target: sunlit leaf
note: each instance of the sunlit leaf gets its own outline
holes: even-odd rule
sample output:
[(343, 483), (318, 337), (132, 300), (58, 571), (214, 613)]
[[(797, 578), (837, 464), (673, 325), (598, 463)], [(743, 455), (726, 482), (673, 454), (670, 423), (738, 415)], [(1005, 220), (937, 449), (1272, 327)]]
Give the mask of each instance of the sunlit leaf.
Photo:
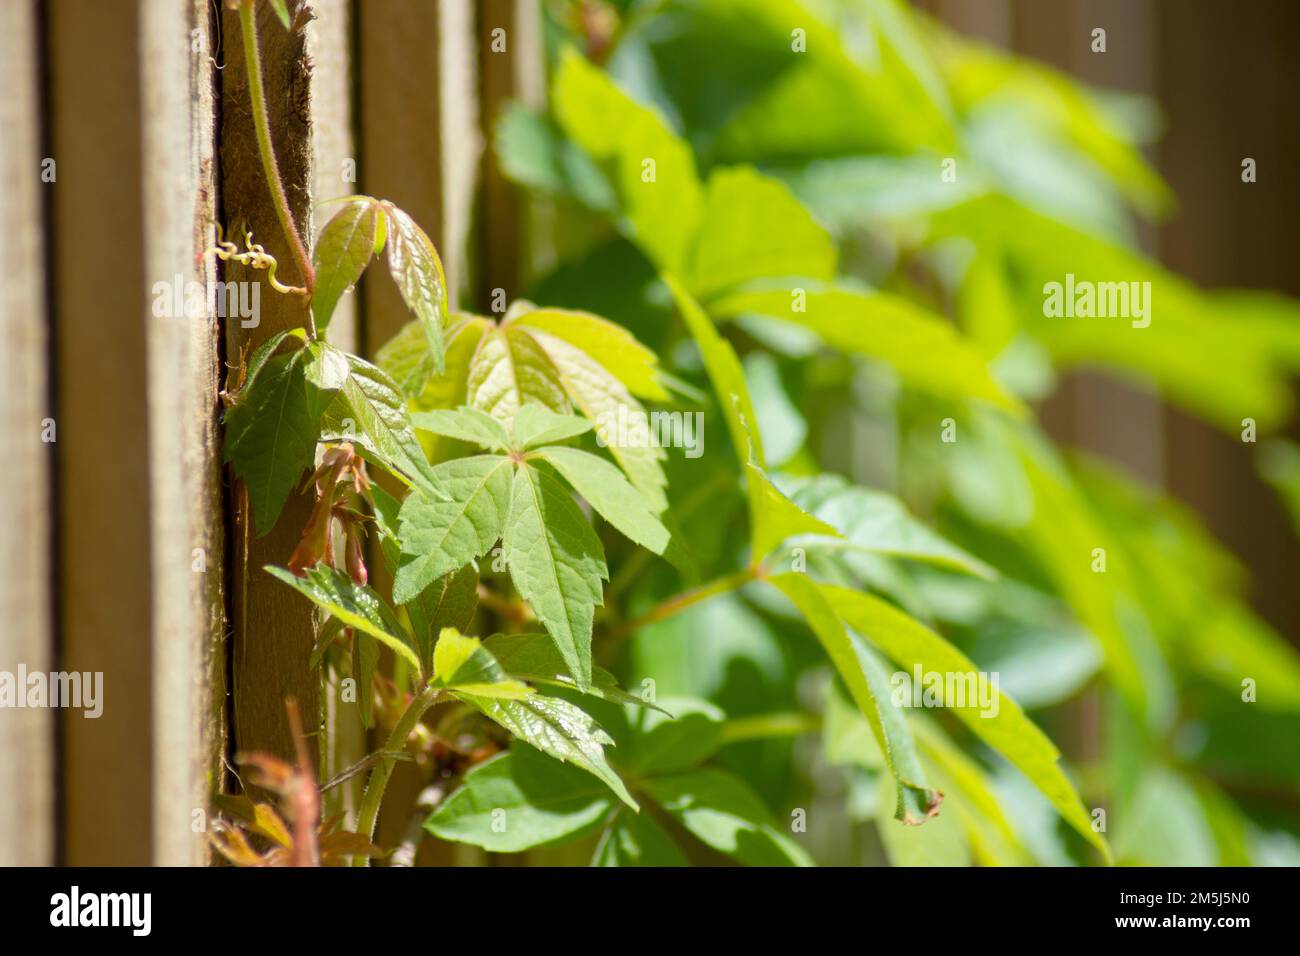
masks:
[(265, 570), (303, 595), (348, 626), (372, 637), (400, 656), (418, 673), (420, 669), (420, 660), (404, 636), (404, 631), (393, 613), (379, 596), (368, 586), (356, 584), (343, 572), (323, 564), (317, 564), (300, 577), (283, 568), (268, 565)]
[(550, 633), (580, 691), (589, 688), (591, 681), (591, 637), (594, 608), (603, 603), (602, 581), (608, 577), (601, 543), (570, 495), (554, 478), (524, 463), (516, 470), (511, 489), (503, 543), (506, 561), (515, 587)]

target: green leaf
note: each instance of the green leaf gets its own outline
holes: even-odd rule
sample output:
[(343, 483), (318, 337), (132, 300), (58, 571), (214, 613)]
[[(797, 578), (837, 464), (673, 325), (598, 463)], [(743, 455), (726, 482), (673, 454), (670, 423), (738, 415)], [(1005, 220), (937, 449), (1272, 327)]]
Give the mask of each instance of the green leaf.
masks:
[(799, 610), (823, 646), (853, 699), (869, 723), (897, 783), (898, 795), (894, 817), (908, 824), (921, 824), (928, 818), (938, 814), (943, 795), (931, 789), (919, 759), (915, 742), (904, 716), (892, 703), (889, 679), (881, 663), (861, 640), (846, 630), (820, 588), (803, 574), (788, 573), (772, 577), (771, 581)]
[[(452, 572), (434, 580), (404, 605), (427, 673), (432, 667), (431, 655), (437, 635), (446, 627), (464, 631), (469, 627), (478, 605), (478, 569), (472, 564), (467, 564), (458, 571)], [(392, 565), (395, 569), (401, 558), (394, 556)]]
[(518, 452), (563, 441), (583, 434), (591, 430), (591, 422), (578, 416), (557, 414), (537, 404), (529, 403), (521, 407), (515, 416), (512, 428), (512, 449)]
[(514, 182), (551, 195), (569, 197), (591, 209), (612, 213), (617, 211), (618, 201), (608, 180), (588, 154), (564, 135), (549, 118), (534, 112), (520, 102), (506, 104), (496, 125), (494, 147), (503, 174)]
[(1300, 660), (1294, 647), (1242, 604), (1232, 601), (1223, 601), (1209, 609), (1196, 621), (1188, 625), (1185, 640), (1192, 664), (1200, 671), (1230, 691), (1240, 696), (1245, 678), (1254, 680), (1257, 704), (1262, 708), (1300, 713)]
[(416, 429), (460, 440), (495, 451), (503, 452), (508, 451), (511, 445), (510, 435), (499, 420), (476, 408), (463, 407), (457, 410), (441, 409), (412, 413), (411, 422)]
[(420, 227), (406, 213), (386, 202), (383, 206), (389, 222), (387, 239), (389, 268), (403, 300), (419, 321), (425, 334), (435, 371), (441, 374), (444, 370), (444, 328), (447, 324), (446, 284), (441, 262), (432, 243)]
[(456, 628), (444, 628), (437, 641), (433, 656), (433, 678), (430, 685), (485, 698), (499, 698), (520, 699), (533, 693), (533, 689), (507, 675), (499, 663), (477, 638), (462, 635)]
[(728, 773), (712, 769), (700, 769), (647, 781), (644, 789), (666, 812), (707, 845), (750, 866), (812, 866), (812, 860), (802, 848), (785, 834), (758, 797), (742, 781)]
[(457, 407), (466, 401), (466, 383), (470, 362), (483, 336), (494, 324), (479, 316), (456, 314), (446, 337), (445, 372), (435, 377), (433, 359), (421, 325), (418, 321), (407, 322), (377, 353), (377, 363), (401, 388), (404, 395), (415, 402), (416, 407), (424, 409)]
[(545, 350), (547, 336), (559, 339), (586, 353), (626, 387), (634, 396), (658, 401), (667, 401), (669, 396), (660, 380), (657, 354), (637, 340), (633, 334), (621, 326), (588, 312), (551, 308), (542, 308), (525, 312), (511, 320), (511, 324), (544, 334), (539, 340)]
[(608, 576), (601, 543), (568, 492), (554, 478), (523, 463), (515, 472), (505, 524), (504, 545), (506, 560), (514, 585), (550, 633), (579, 689), (584, 691), (591, 685), (591, 638), (594, 607), (603, 603), (602, 581)]
[(984, 769), (955, 745), (934, 722), (918, 718), (912, 722), (918, 740), (935, 773), (948, 789), (949, 805), (955, 807), (962, 818), (969, 842), (978, 862), (984, 862), (1000, 865), (1023, 865), (1027, 858), (1027, 853), (994, 791), (993, 784)]
[(720, 335), (706, 312), (675, 277), (665, 274), (664, 280), (671, 292), (685, 324), (695, 341), (727, 424), (738, 460), (745, 462), (752, 456), (760, 468), (767, 465), (760, 436), (756, 430), (751, 432), (757, 421), (740, 362), (732, 346)]
[[(514, 635), (494, 634), (483, 643), (510, 676), (531, 683), (552, 685), (576, 691), (576, 684), (568, 672), (563, 658), (551, 637), (543, 633), (525, 633)], [(586, 689), (585, 694), (617, 703), (638, 705), (666, 712), (654, 703), (648, 702), (620, 688), (613, 675), (603, 668), (593, 664), (591, 685)]]
[(605, 787), (581, 771), (551, 759), (526, 746), (516, 745), (509, 751), (472, 768), (461, 785), (427, 818), (424, 829), (440, 839), (473, 844), (493, 852), (516, 852), (573, 839), (598, 828), (614, 805)]
[(877, 830), (890, 864), (896, 867), (963, 867), (971, 865), (971, 852), (958, 815), (947, 808), (948, 812), (939, 815), (922, 827), (899, 826), (888, 816), (888, 780), (882, 776), (879, 782), (881, 791)]
[(691, 151), (654, 111), (632, 101), (605, 73), (569, 48), (563, 52), (552, 90), (552, 102), (556, 117), (566, 133), (595, 159), (607, 165), (625, 220), (640, 244), (661, 268), (680, 272), (701, 215), (702, 193)]
[(748, 281), (768, 277), (800, 277), (827, 282), (835, 277), (836, 248), (829, 234), (781, 182), (761, 174), (748, 166), (716, 170), (710, 177), (705, 196), (701, 226), (685, 278), (693, 294), (703, 300)]
[(646, 813), (634, 814), (620, 810), (613, 823), (605, 830), (597, 847), (591, 865), (603, 867), (627, 867), (636, 866), (659, 867), (678, 867), (690, 865), (667, 832)]
[(743, 315), (761, 315), (790, 322), (816, 332), (826, 344), (845, 353), (859, 355), (885, 362), (898, 374), (904, 384), (941, 398), (982, 400), (1009, 411), (1022, 414), (1024, 408), (994, 380), (982, 355), (959, 335), (950, 322), (903, 298), (891, 294), (814, 286), (736, 293), (711, 304), (711, 312), (719, 318), (733, 318)]
[(239, 394), (226, 419), (225, 459), (233, 464), (234, 471), (246, 483), (259, 535), (267, 533), (274, 525), (289, 494), (314, 461), (319, 422), (325, 409), (347, 378), (347, 366), (340, 353), (313, 342), (290, 352), (266, 356), (257, 366), (256, 375)]
[(589, 504), (625, 536), (656, 554), (663, 554), (671, 536), (651, 510), (645, 499), (623, 476), (617, 468), (603, 459), (579, 449), (560, 447), (548, 447), (537, 452), (535, 456), (549, 462)]
[(703, 309), (672, 276), (665, 276), (664, 280), (674, 295), (683, 318), (699, 349), (729, 429), (737, 455), (745, 464), (751, 527), (751, 562), (759, 562), (787, 537), (803, 534), (817, 534), (838, 537), (839, 532), (808, 514), (786, 498), (772, 483), (765, 473), (765, 459), (756, 417), (740, 361), (731, 345), (721, 337)]
[(529, 329), (528, 333), (547, 356), (558, 374), (560, 383), (569, 400), (595, 427), (596, 431), (633, 484), (647, 499), (656, 515), (668, 507), (664, 489), (666, 482), (661, 462), (667, 456), (663, 449), (648, 441), (621, 441), (617, 429), (619, 421), (641, 421), (646, 411), (621, 381), (598, 361), (581, 348), (549, 333)]
[(712, 756), (722, 744), (725, 715), (720, 709), (705, 701), (688, 698), (674, 698), (663, 701), (672, 713), (661, 710), (639, 712), (633, 715), (632, 738), (628, 746), (629, 752), (628, 765), (640, 777), (653, 777), (691, 769)]
[(910, 559), (986, 578), (996, 577), (996, 572), (985, 563), (949, 542), (911, 515), (904, 504), (893, 496), (877, 490), (851, 484), (838, 475), (822, 474), (806, 478), (783, 479), (779, 482), (794, 503), (841, 533), (850, 547), (871, 552)]
[(528, 333), (519, 329), (498, 326), (490, 329), (481, 339), (470, 363), (467, 381), (467, 403), (507, 423), (512, 422), (519, 409), (530, 400), (554, 412), (568, 414), (571, 410), (569, 401), (559, 381), (557, 372), (546, 354)]
[(404, 400), (397, 386), (378, 368), (354, 355), (337, 352), (346, 363), (348, 372), (334, 400), (325, 411), (320, 427), (320, 438), (324, 441), (349, 441), (355, 444), (367, 457), (407, 483), (428, 484), (432, 479), (432, 469), (414, 433)]
[(603, 747), (614, 744), (612, 740), (590, 715), (577, 706), (565, 700), (536, 693), (520, 699), (489, 698), (461, 692), (453, 692), (458, 698), (476, 708), (524, 742), (561, 761), (573, 764), (599, 779), (622, 801), (634, 810), (640, 809), (620, 778), (609, 765)]
[(368, 586), (358, 585), (342, 572), (322, 563), (309, 568), (304, 577), (298, 577), (286, 569), (270, 565), (263, 569), (296, 590), (345, 624), (378, 640), (404, 659), (418, 673), (420, 669), (419, 658), (403, 635), (403, 630), (395, 615), (378, 595)]
[(285, 0), (269, 0), (271, 6), (277, 17), (281, 22), (286, 30), (291, 30), (291, 19), (287, 9)]
[(777, 546), (788, 539), (809, 535), (835, 539), (841, 537), (838, 530), (805, 511), (783, 494), (772, 482), (765, 472), (751, 461), (746, 465), (751, 521), (751, 562), (756, 563), (770, 555)]
[(353, 644), (353, 666), (357, 687), (357, 700), (362, 726), (368, 730), (374, 726), (374, 701), (373, 684), (380, 656), (379, 641), (370, 639), (365, 632), (357, 632)]
[(398, 386), (407, 398), (416, 399), (423, 393), (434, 371), (433, 359), (419, 321), (412, 321), (407, 323), (387, 342), (380, 347), (375, 355), (376, 363)]
[(312, 298), (312, 310), (318, 330), (325, 331), (340, 297), (358, 281), (374, 255), (378, 225), (383, 214), (378, 203), (368, 198), (351, 201), (337, 212), (321, 231), (313, 251), (313, 263), (316, 274), (316, 283)]
[(432, 492), (418, 489), (404, 501), (399, 516), (399, 534), (402, 552), (393, 587), (394, 601), (406, 604), (439, 577), (459, 569), (487, 552), (502, 535), (510, 502), (511, 468), (509, 458), (486, 455), (448, 461), (433, 468)]
[[(1059, 752), (1049, 738), (1024, 715), (1017, 703), (999, 692), (995, 714), (981, 706), (980, 701), (965, 701), (965, 706), (957, 706), (958, 701), (945, 701), (945, 706), (977, 736), (1004, 756), (1029, 778), (1071, 826), (1109, 859), (1109, 849), (1103, 837), (1093, 830), (1090, 819), (1074, 787), (1058, 764)], [(979, 671), (968, 658), (935, 632), (878, 598), (837, 586), (822, 585), (820, 590), (836, 614), (853, 630), (867, 637), (901, 667), (911, 672), (919, 667), (923, 673), (968, 674), (978, 679)]]

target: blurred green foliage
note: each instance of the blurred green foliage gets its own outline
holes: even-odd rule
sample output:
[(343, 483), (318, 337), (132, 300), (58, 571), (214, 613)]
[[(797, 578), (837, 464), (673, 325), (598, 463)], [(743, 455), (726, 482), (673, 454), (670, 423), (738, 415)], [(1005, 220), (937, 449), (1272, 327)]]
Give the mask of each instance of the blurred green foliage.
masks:
[[(515, 106), (502, 118), (494, 145), (503, 170), (549, 210), (559, 262), (535, 280), (528, 297), (544, 305), (589, 310), (623, 324), (654, 350), (674, 389), (651, 406), (706, 410), (707, 455), (666, 459), (668, 524), (688, 557), (673, 564), (618, 556), (611, 588), (633, 611), (772, 555), (773, 589), (758, 581), (636, 630), (629, 641), (595, 642), (630, 688), (652, 679), (662, 698), (685, 696), (722, 731), (709, 751), (718, 779), (662, 799), (704, 843), (725, 849), (728, 838), (679, 808), (746, 779), (779, 822), (806, 808), (807, 832), (796, 839), (818, 862), (944, 865), (1101, 862), (1099, 828), (1119, 863), (1190, 865), (1300, 863), (1300, 657), (1247, 605), (1249, 575), (1189, 510), (1111, 464), (1052, 446), (1029, 411), (1066, 369), (1088, 364), (1134, 380), (1227, 433), (1276, 431), (1292, 414), (1291, 376), (1300, 364), (1300, 305), (1260, 292), (1205, 292), (1146, 257), (1134, 244), (1133, 217), (1167, 214), (1175, 198), (1140, 150), (1158, 124), (1149, 102), (1088, 88), (1049, 68), (964, 39), (894, 0), (651, 0), (610, 5), (596, 20), (563, 2), (546, 5), (551, 88), (545, 113)], [(996, 721), (950, 708), (919, 712), (890, 704), (886, 655), (898, 665), (995, 672), (1008, 699)], [(1070, 274), (1082, 282), (1150, 282), (1153, 322), (1143, 329), (1123, 319), (1046, 318), (1043, 286)], [(685, 862), (656, 822), (623, 811), (600, 840), (598, 863)], [(1263, 445), (1262, 470), (1300, 519), (1300, 450), (1280, 440)], [(763, 822), (750, 862), (804, 853)], [(592, 831), (611, 795), (597, 791), (568, 818), (573, 838)], [(1072, 757), (1058, 781), (1049, 736)]]

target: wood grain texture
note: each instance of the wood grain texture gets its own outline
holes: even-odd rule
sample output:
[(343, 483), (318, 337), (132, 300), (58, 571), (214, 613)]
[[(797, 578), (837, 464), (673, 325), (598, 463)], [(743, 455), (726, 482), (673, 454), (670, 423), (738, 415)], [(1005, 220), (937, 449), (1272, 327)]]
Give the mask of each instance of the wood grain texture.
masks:
[[(306, 27), (307, 50), (312, 63), (312, 105), (313, 199), (317, 208), (316, 234), (341, 207), (337, 204), (321, 205), (333, 199), (359, 192), (353, 122), (352, 6), (349, 0), (314, 0), (315, 19)], [(360, 761), (368, 750), (357, 704), (343, 701), (338, 685), (343, 676), (332, 672), (323, 690), (323, 725), (328, 746), (321, 747), (320, 780), (332, 779)], [(328, 340), (344, 350), (357, 352), (359, 339), (359, 293), (350, 293), (340, 298), (327, 331)], [(323, 794), (323, 816), (344, 813), (348, 826), (354, 823), (366, 776), (358, 775)], [(371, 268), (382, 271), (383, 265), (373, 262)]]
[(174, 292), (206, 278), (197, 253), (206, 243), (213, 199), (210, 67), (200, 42), (207, 32), (207, 7), (196, 0), (107, 5), (58, 0), (47, 5), (51, 147), (58, 171), (51, 197), (56, 374), (58, 549), (54, 588), (59, 610), (59, 670), (103, 674), (103, 716), (90, 720), (79, 710), (61, 710), (63, 861), (80, 865), (202, 862), (205, 838), (192, 827), (196, 810), (205, 810), (221, 747), (222, 529), (218, 486), (216, 330), (210, 290), (206, 310), (176, 309)]
[(203, 830), (195, 831), (196, 809), (208, 813), (209, 795), (219, 783), (225, 741), (224, 696), (224, 548), (219, 435), (219, 326), (215, 313), (215, 266), (197, 254), (214, 240), (215, 162), (212, 44), (208, 6), (203, 0), (180, 0), (171, 3), (141, 3), (141, 106), (143, 117), (145, 268), (147, 283), (200, 282), (207, 291), (202, 314), (180, 316), (149, 314), (146, 326), (149, 441), (152, 629), (153, 863), (161, 865), (198, 864), (209, 857)]
[(47, 5), (52, 149), (58, 177), (52, 191), (52, 221), (58, 434), (56, 487), (59, 510), (58, 558), (54, 583), (60, 618), (59, 670), (103, 673), (104, 710), (99, 719), (85, 719), (80, 711), (59, 712), (63, 733), (63, 860), (72, 865), (147, 864), (152, 860), (153, 789), (151, 636), (154, 624), (150, 570), (155, 559), (150, 531), (148, 374), (146, 329), (150, 308), (144, 255), (144, 157), (139, 65), (141, 50), (139, 9), (56, 0)]
[[(451, 308), (458, 306), (459, 292), (469, 284), (468, 242), (482, 136), (478, 122), (476, 69), (481, 56), (475, 34), (474, 5), (465, 0), (369, 0), (356, 6), (359, 90), (359, 147), (362, 192), (391, 201), (410, 214), (432, 239), (444, 264)], [(412, 318), (387, 275), (373, 274), (362, 281), (362, 342), (370, 355)], [(386, 806), (409, 807), (424, 784), (413, 767), (398, 764), (386, 792)], [(409, 825), (408, 812), (381, 813), (376, 834), (383, 845), (397, 845)], [(420, 863), (450, 863), (454, 852), (448, 845), (427, 839), (422, 845)], [(382, 589), (387, 584), (381, 563), (372, 562), (373, 581)]]
[[(0, 342), (0, 417), (8, 443), (5, 468), (0, 469), (0, 502), (5, 530), (0, 542), (0, 669), (13, 673), (21, 662), (31, 671), (48, 671), (53, 653), (49, 589), (51, 514), (48, 486), (52, 445), (42, 440), (42, 421), (53, 414), (49, 396), (42, 208), (43, 192), (51, 186), (41, 181), (36, 7), (32, 0), (13, 0), (0, 5), (0, 127), (0, 219), (6, 226), (0, 233)], [(0, 710), (0, 866), (51, 864), (54, 852), (53, 723), (49, 710)]]
[(540, 7), (534, 0), (482, 0), (477, 7), (476, 34), (479, 52), (479, 102), (485, 147), (480, 162), (480, 203), (474, 271), (477, 302), (484, 308), (492, 302), (497, 289), (502, 289), (508, 302), (522, 293), (533, 272), (534, 203), (522, 189), (503, 176), (492, 144), (495, 130), (505, 105), (514, 100), (539, 109), (545, 102), (545, 68), (540, 31)]
[[(477, 122), (475, 70), (477, 57), (472, 4), (462, 0), (369, 0), (357, 7), (360, 89), (361, 182), (365, 193), (390, 200), (410, 214), (432, 239), (442, 259), (453, 307), (466, 280), (466, 245), (473, 203), (475, 172), (482, 141)], [(390, 281), (364, 281), (365, 346), (372, 353), (411, 318)]]
[[(311, 492), (292, 494), (272, 531), (257, 538), (244, 485), (232, 477), (232, 627), (231, 682), (233, 697), (234, 748), (238, 751), (265, 750), (288, 759), (294, 752), (283, 705), (287, 696), (297, 698), (309, 734), (318, 730), (320, 717), (318, 680), (307, 667), (316, 632), (311, 603), (263, 571), (267, 564), (285, 564), (310, 516)], [(279, 225), (256, 145), (238, 13), (224, 11), (220, 154), (223, 217), (229, 235), (246, 226), (279, 264), (278, 279), (299, 286), (303, 280)], [(301, 33), (287, 33), (268, 4), (259, 4), (257, 21), (272, 141), (292, 213), (302, 235), (311, 235), (311, 72)], [(305, 326), (308, 317), (303, 298), (279, 294), (262, 281), (266, 275), (233, 263), (225, 264), (225, 281), (260, 282), (260, 324), (249, 329), (234, 321), (226, 323), (227, 391), (239, 381), (242, 363), (256, 346), (278, 331)]]

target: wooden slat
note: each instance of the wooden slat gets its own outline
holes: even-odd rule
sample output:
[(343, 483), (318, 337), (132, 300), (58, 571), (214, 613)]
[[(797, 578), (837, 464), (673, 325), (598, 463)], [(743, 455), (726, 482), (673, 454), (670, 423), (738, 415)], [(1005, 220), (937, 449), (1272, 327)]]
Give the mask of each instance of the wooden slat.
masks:
[[(347, 0), (314, 0), (315, 19), (307, 26), (307, 50), (312, 62), (312, 115), (313, 199), (316, 205), (315, 226), (317, 234), (341, 206), (322, 203), (359, 192), (352, 108), (353, 76), (351, 3)], [(343, 702), (338, 691), (340, 675), (331, 672), (322, 701), (324, 733), (319, 776), (323, 781), (337, 776), (366, 755), (366, 739), (356, 704)], [(345, 294), (337, 304), (327, 332), (329, 342), (354, 353), (359, 349), (359, 295)], [(348, 824), (353, 824), (366, 777), (359, 774), (325, 794), (324, 815), (344, 813)]]
[[(152, 788), (150, 635), (153, 624), (149, 570), (154, 559), (149, 528), (147, 402), (141, 384), (147, 378), (145, 329), (149, 307), (141, 249), (144, 241), (142, 123), (138, 97), (140, 44), (138, 10), (57, 0), (48, 5), (52, 147), (59, 181), (52, 189), (57, 376), (59, 543), (55, 585), (60, 608), (60, 669), (104, 673), (105, 712), (95, 721), (67, 711), (61, 715), (64, 738), (63, 766), (64, 860), (72, 865), (147, 864), (152, 857)], [(111, 58), (96, 55), (105, 48), (116, 51)], [(94, 59), (101, 65), (92, 72), (84, 66)]]
[(104, 5), (57, 0), (47, 5), (52, 147), (59, 180), (51, 187), (58, 434), (58, 556), (55, 589), (60, 609), (60, 670), (103, 673), (103, 715), (96, 720), (63, 711), (63, 859), (72, 864), (186, 863), (204, 859), (203, 836), (192, 827), (194, 809), (204, 809), (221, 727), (219, 698), (209, 678), (219, 673), (223, 566), (216, 461), (215, 323), (207, 316), (171, 312), (165, 302), (178, 275), (181, 285), (204, 278), (197, 258), (211, 206), (211, 104), (206, 57), (193, 51), (193, 29), (207, 27), (206, 5), (193, 1)]
[[(13, 0), (0, 7), (0, 130), (0, 253), (0, 343), (0, 412), (8, 442), (5, 467), (0, 469), (0, 496), (5, 531), (0, 541), (0, 670), (14, 673), (21, 662), (31, 671), (48, 671), (52, 654), (49, 589), (50, 504), (48, 490), (51, 445), (42, 440), (42, 421), (52, 414), (48, 384), (42, 216), (43, 190), (51, 187), (41, 182), (36, 10), (34, 0)], [(54, 862), (53, 725), (49, 710), (0, 710), (0, 866), (43, 865)]]
[[(307, 523), (313, 503), (311, 493), (292, 493), (272, 531), (257, 538), (243, 482), (232, 482), (232, 634), (231, 675), (234, 715), (234, 744), (237, 751), (264, 750), (290, 759), (294, 749), (285, 714), (285, 697), (296, 697), (310, 734), (319, 727), (320, 705), (317, 677), (307, 667), (316, 632), (311, 603), (261, 570), (268, 564), (285, 565)], [(303, 281), (278, 222), (256, 145), (238, 12), (223, 11), (223, 68), (221, 74), (221, 194), (228, 233), (246, 222), (254, 237), (279, 263), (278, 277), (288, 284), (300, 285)], [(257, 22), (272, 142), (293, 215), (303, 236), (311, 234), (311, 188), (310, 69), (301, 33), (287, 33), (268, 4), (257, 4)], [(227, 362), (234, 379), (228, 381), (228, 390), (238, 379), (237, 369), (256, 346), (278, 331), (306, 326), (309, 313), (301, 296), (280, 295), (263, 281), (265, 275), (231, 262), (224, 268), (226, 281), (260, 282), (260, 324), (245, 330), (238, 321), (226, 323)]]
[[(356, 149), (353, 131), (352, 91), (353, 87), (351, 3), (347, 0), (313, 0), (314, 18), (306, 29), (307, 51), (313, 65), (311, 81), (312, 122), (311, 126), (313, 167), (312, 192), (315, 209), (315, 228), (317, 233), (340, 207), (323, 203), (359, 192)], [(358, 320), (357, 295), (345, 294), (336, 306), (327, 334), (329, 341), (348, 351), (357, 351)]]
[(209, 9), (203, 0), (141, 3), (141, 102), (143, 113), (145, 272), (147, 282), (202, 281), (210, 291), (203, 316), (149, 316), (146, 327), (149, 444), (152, 626), (153, 862), (162, 865), (196, 864), (209, 856), (203, 835), (195, 831), (194, 809), (206, 810), (225, 744), (224, 691), (225, 562), (218, 422), (220, 375), (213, 264), (195, 255), (214, 240), (215, 154), (214, 92)]
[[(477, 120), (477, 46), (474, 35), (474, 10), (468, 0), (370, 0), (358, 5), (359, 145), (362, 193), (390, 200), (410, 214), (428, 234), (440, 253), (448, 283), (449, 302), (454, 309), (467, 282), (467, 246), (481, 138)], [(362, 281), (363, 342), (371, 354), (411, 319), (388, 277), (376, 274)], [(413, 767), (399, 764), (387, 789), (386, 806), (411, 806), (423, 785)], [(378, 822), (378, 843), (393, 846), (403, 839), (410, 821), (405, 814), (383, 813)], [(453, 851), (443, 845), (431, 857), (427, 840), (421, 862), (451, 862)], [(375, 581), (383, 586), (381, 567), (375, 565)]]
[[(441, 256), (448, 281), (450, 301), (455, 304), (466, 277), (466, 245), (472, 208), (475, 172), (482, 143), (477, 124), (476, 68), (477, 50), (473, 35), (473, 8), (466, 0), (370, 0), (358, 7), (361, 178), (365, 193), (390, 200), (409, 213), (429, 234)], [(364, 284), (366, 346), (372, 352), (410, 319), (391, 282), (367, 280)]]
[(523, 292), (523, 285), (531, 278), (534, 203), (502, 174), (491, 141), (504, 106), (514, 100), (539, 108), (544, 105), (546, 91), (539, 4), (533, 0), (483, 0), (478, 4), (476, 30), (480, 67), (480, 109), (485, 144), (480, 167), (481, 194), (475, 267), (476, 300), (485, 309), (493, 300), (497, 289), (503, 290), (508, 302)]
[[(1190, 0), (1176, 5), (1158, 4), (1155, 28), (1162, 45), (1156, 62), (1167, 129), (1160, 145), (1163, 168), (1179, 198), (1179, 209), (1160, 236), (1168, 265), (1207, 287), (1266, 287), (1300, 297), (1300, 235), (1293, 220), (1300, 203), (1300, 183), (1294, 174), (1294, 158), (1300, 150), (1300, 110), (1294, 92), (1300, 84), (1300, 6), (1288, 0), (1262, 0), (1249, 4), (1225, 5), (1203, 0)], [(1257, 445), (1242, 442), (1239, 435), (1225, 435), (1177, 410), (1166, 412), (1170, 489), (1204, 515), (1211, 529), (1249, 566), (1254, 582), (1252, 597), (1257, 607), (1283, 635), (1300, 645), (1300, 592), (1293, 586), (1300, 550), (1283, 506), (1254, 474)], [(1258, 161), (1257, 182), (1241, 182), (1241, 161), (1248, 156)], [(1291, 438), (1300, 438), (1300, 422), (1291, 423)]]

